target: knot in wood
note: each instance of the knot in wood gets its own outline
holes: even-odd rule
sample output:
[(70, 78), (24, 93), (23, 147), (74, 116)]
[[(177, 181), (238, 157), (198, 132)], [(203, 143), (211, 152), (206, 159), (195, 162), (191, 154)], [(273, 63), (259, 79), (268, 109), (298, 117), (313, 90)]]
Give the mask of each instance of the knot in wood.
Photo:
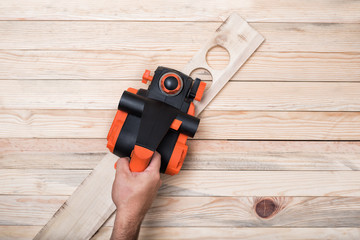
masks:
[(256, 204), (256, 205), (255, 209), (258, 216), (262, 218), (268, 218), (273, 215), (277, 208), (277, 206), (275, 202), (273, 200), (269, 199), (264, 199), (260, 201)]

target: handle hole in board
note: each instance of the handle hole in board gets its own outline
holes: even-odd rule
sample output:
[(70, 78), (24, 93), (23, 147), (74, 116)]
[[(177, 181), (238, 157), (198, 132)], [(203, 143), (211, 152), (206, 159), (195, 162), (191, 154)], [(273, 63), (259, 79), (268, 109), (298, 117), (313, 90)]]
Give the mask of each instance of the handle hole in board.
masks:
[(215, 45), (215, 46), (209, 49), (206, 55), (206, 61), (209, 66), (215, 70), (222, 70), (226, 68), (230, 61), (230, 55), (227, 49), (219, 45)]
[(190, 74), (189, 76), (193, 79), (197, 78), (201, 79), (201, 80), (206, 82), (206, 91), (211, 86), (213, 78), (212, 75), (207, 69), (203, 68), (195, 68)]

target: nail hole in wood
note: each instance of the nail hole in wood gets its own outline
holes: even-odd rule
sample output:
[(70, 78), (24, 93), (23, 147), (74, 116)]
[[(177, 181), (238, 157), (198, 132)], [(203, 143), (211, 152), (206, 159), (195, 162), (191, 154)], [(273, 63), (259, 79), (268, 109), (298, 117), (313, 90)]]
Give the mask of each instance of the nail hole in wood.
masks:
[(230, 58), (229, 52), (223, 47), (219, 45), (217, 45), (208, 50), (208, 51), (206, 55), (206, 60), (208, 65), (212, 68), (216, 70), (220, 70), (225, 69), (228, 64), (229, 64)]
[(276, 211), (278, 206), (276, 204), (273, 200), (269, 199), (264, 199), (260, 201), (256, 204), (256, 205), (255, 209), (258, 216), (262, 218), (270, 218)]

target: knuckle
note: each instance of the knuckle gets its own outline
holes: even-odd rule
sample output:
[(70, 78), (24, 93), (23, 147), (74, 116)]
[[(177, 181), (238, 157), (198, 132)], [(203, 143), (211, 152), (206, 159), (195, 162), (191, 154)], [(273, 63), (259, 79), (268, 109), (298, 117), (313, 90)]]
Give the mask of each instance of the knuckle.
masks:
[(126, 173), (123, 169), (119, 169), (117, 172), (117, 175), (122, 178), (127, 177), (128, 173), (127, 175), (127, 171)]
[(160, 173), (159, 172), (155, 172), (153, 176), (154, 176), (154, 180), (157, 182), (160, 181)]

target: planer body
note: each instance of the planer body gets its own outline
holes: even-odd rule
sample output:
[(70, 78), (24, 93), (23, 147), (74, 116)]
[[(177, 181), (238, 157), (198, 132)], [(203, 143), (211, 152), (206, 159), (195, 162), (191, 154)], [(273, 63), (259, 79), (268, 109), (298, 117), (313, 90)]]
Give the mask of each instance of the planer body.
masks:
[(200, 101), (205, 89), (206, 83), (197, 78), (194, 80), (189, 76), (182, 73), (174, 69), (163, 67), (158, 67), (152, 77), (147, 69), (142, 78), (143, 83), (151, 82), (148, 89), (136, 89), (130, 88), (126, 91), (124, 91), (118, 105), (118, 109), (107, 138), (108, 142), (107, 146), (111, 152), (120, 157), (130, 157), (130, 170), (137, 172), (144, 171), (148, 165), (154, 152), (157, 151), (161, 154), (161, 163), (160, 172), (172, 175), (177, 174), (180, 170), (187, 153), (188, 147), (186, 143), (188, 137), (194, 137), (198, 127), (200, 120), (194, 116), (195, 112), (194, 100)]

